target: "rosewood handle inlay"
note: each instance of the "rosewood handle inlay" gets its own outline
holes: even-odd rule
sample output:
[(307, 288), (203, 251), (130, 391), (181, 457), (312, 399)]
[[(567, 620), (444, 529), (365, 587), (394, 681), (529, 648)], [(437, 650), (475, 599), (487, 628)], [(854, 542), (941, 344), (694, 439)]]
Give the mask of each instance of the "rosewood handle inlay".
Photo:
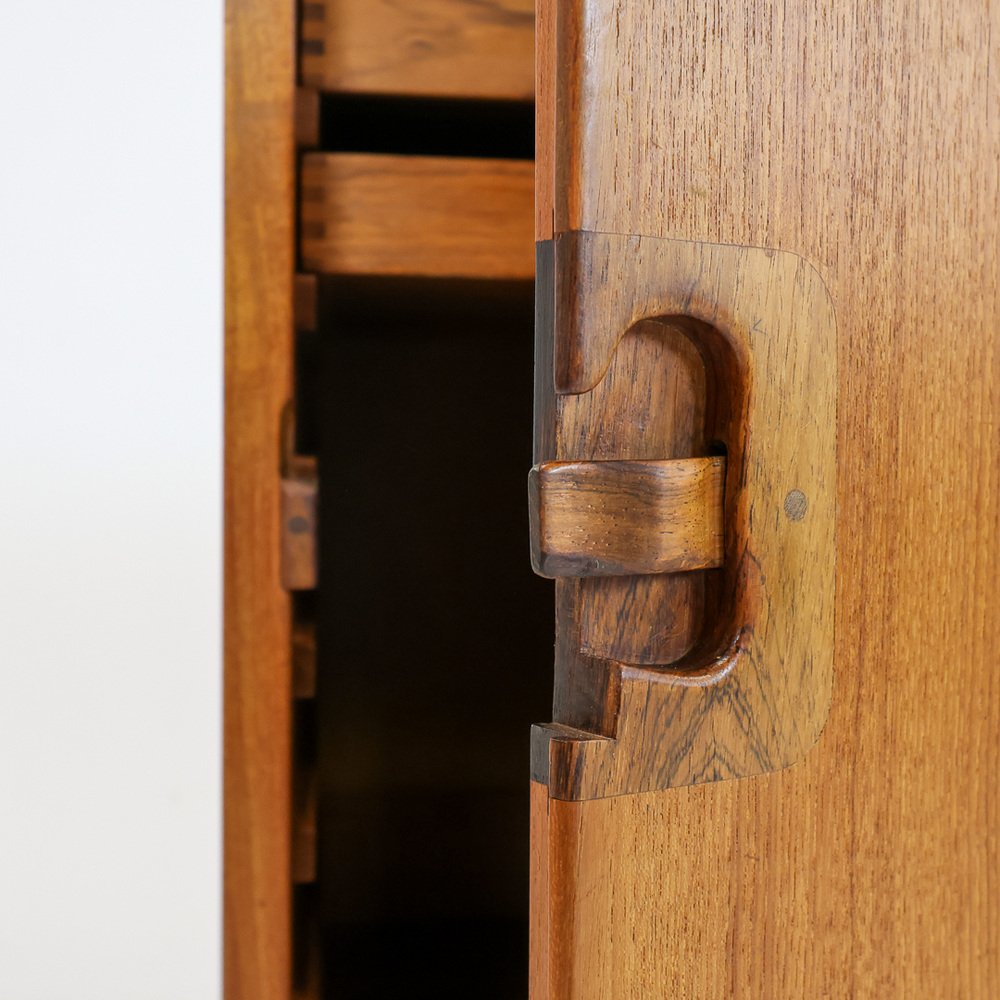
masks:
[(589, 799), (763, 773), (795, 763), (813, 746), (827, 718), (832, 686), (836, 507), (836, 326), (832, 305), (819, 274), (801, 257), (786, 252), (602, 233), (568, 232), (538, 246), (535, 465), (531, 475), (532, 560), (537, 573), (557, 578), (554, 722), (533, 729), (533, 774), (556, 799)]

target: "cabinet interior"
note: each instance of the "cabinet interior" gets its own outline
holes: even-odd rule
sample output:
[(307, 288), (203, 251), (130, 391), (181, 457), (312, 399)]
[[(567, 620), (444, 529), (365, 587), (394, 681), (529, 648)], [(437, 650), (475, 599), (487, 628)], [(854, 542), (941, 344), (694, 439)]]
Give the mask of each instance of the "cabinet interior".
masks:
[[(315, 878), (297, 885), (296, 942), (303, 981), (318, 962), (322, 996), (346, 1000), (394, 996), (513, 1000), (527, 993), (528, 901), (528, 729), (551, 714), (553, 618), (552, 584), (533, 576), (528, 560), (526, 478), (531, 462), (533, 354), (533, 282), (481, 274), (471, 277), (320, 273), (316, 282), (314, 328), (297, 335), (297, 452), (316, 455), (320, 472), (318, 589), (296, 596), (296, 618), (315, 629), (316, 698), (299, 703), (296, 716), (299, 778), (307, 772), (315, 797)], [(523, 162), (531, 150), (533, 107), (519, 102), (424, 101), (356, 97), (322, 99), (319, 149), (410, 157), (487, 157)]]

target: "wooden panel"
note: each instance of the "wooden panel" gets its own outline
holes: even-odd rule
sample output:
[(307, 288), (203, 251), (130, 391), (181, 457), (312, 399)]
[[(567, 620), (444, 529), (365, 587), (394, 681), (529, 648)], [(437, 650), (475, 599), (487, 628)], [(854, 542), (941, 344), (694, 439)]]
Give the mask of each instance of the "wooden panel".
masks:
[(1000, 572), (1000, 367), (1000, 183), (999, 4), (990, 1), (769, 4), (635, 3), (583, 0), (560, 7), (558, 95), (548, 94), (559, 115), (539, 176), (553, 175), (556, 231), (583, 229), (770, 247), (805, 256), (821, 273), (837, 308), (839, 368), (836, 690), (825, 734), (808, 758), (786, 771), (742, 780), (581, 803), (547, 801), (547, 877), (544, 893), (554, 910), (546, 956), (533, 959), (535, 1000), (618, 1000), (622, 997), (844, 997), (891, 1000), (936, 996), (988, 1000), (1000, 994), (1000, 898), (992, 888), (1000, 876), (1000, 680), (994, 666), (992, 587)]
[(302, 174), (302, 255), (306, 269), (326, 273), (453, 277), (530, 278), (535, 271), (532, 232), (533, 170), (531, 162), (521, 161), (355, 154), (312, 154), (305, 156)]
[(286, 0), (232, 0), (227, 4), (225, 552), (225, 946), (225, 994), (228, 1000), (287, 1000), (291, 984), (290, 778), (291, 774), (291, 649), (289, 597), (281, 587), (279, 557), (281, 440), (278, 431), (291, 384), (293, 232), (294, 9)]
[(306, 0), (302, 9), (301, 71), (303, 82), (320, 90), (364, 93), (530, 100), (533, 95), (533, 1), (525, 0), (421, 0), (405, 3), (394, 0)]
[(722, 457), (666, 461), (548, 462), (534, 468), (529, 476), (529, 504), (533, 568), (542, 576), (600, 576), (668, 573), (718, 567), (723, 559), (723, 500), (726, 462)]

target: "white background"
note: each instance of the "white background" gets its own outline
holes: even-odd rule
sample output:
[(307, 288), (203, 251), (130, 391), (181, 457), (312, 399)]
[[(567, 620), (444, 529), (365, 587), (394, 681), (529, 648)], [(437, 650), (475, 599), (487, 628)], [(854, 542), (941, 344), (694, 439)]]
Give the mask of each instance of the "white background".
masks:
[(174, 0), (166, 5), (119, 0), (4, 0), (0, 6), (0, 1000), (216, 1000), (220, 979), (221, 629), (221, 276), (223, 15), (220, 0)]

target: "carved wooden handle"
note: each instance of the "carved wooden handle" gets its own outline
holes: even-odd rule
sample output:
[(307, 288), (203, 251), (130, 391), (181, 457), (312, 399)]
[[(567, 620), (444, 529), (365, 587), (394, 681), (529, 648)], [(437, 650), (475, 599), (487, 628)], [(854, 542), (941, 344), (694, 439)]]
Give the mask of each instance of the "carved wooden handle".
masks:
[(801, 757), (818, 737), (828, 711), (832, 678), (836, 445), (835, 322), (831, 303), (818, 273), (793, 253), (574, 231), (540, 247), (537, 283), (536, 463), (531, 475), (532, 556), (536, 572), (558, 578), (554, 724), (535, 728), (532, 772), (558, 798), (591, 798), (761, 773), (788, 765)]
[(668, 461), (547, 462), (533, 468), (529, 476), (529, 513), (531, 521), (532, 562), (535, 572), (545, 577), (622, 576), (670, 573), (718, 567), (723, 560), (723, 496), (725, 480), (725, 458), (716, 457)]

